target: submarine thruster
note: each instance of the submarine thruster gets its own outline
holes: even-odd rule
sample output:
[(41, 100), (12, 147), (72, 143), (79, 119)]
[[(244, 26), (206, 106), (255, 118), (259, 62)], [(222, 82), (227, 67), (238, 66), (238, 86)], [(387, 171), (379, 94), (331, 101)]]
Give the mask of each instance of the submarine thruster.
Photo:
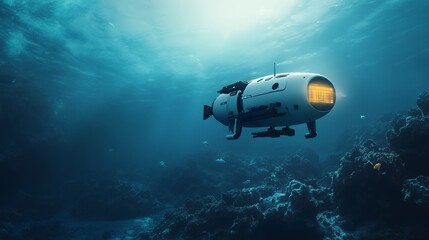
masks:
[[(204, 105), (204, 114), (203, 119), (206, 120), (212, 115), (220, 122), (228, 127), (230, 134), (225, 137), (228, 139), (237, 139), (241, 136), (242, 127), (269, 127), (266, 131), (252, 133), (253, 137), (278, 137), (282, 135), (291, 136), (295, 136), (295, 130), (289, 126), (307, 123), (308, 131), (304, 138), (313, 138), (317, 136), (316, 129), (316, 120), (327, 114), (333, 107), (336, 101), (336, 93), (333, 84), (325, 77), (321, 75), (312, 73), (280, 73), (248, 81), (239, 81), (235, 83), (224, 87), (218, 91), (220, 95), (213, 100), (212, 106)], [(280, 126), (280, 130), (275, 128)]]

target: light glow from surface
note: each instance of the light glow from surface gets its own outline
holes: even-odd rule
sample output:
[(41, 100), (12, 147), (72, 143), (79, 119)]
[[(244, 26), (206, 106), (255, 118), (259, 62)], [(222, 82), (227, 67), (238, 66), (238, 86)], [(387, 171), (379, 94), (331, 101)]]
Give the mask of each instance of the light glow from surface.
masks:
[[(216, 79), (224, 79), (220, 75), (229, 77), (229, 71), (235, 71), (236, 67), (245, 64), (250, 64), (249, 68), (265, 69), (267, 62), (271, 64), (274, 60), (280, 62), (296, 59), (295, 52), (305, 41), (322, 29), (331, 18), (329, 13), (339, 0), (316, 1), (282, 0), (254, 0), (250, 1), (240, 0), (213, 0), (155, 1), (127, 0), (123, 1), (107, 0), (98, 3), (96, 13), (90, 14), (106, 28), (110, 38), (122, 43), (124, 36), (135, 41), (131, 53), (128, 47), (124, 52), (131, 57), (142, 61), (135, 65), (138, 75), (149, 75), (154, 79), (158, 80), (157, 73), (162, 72), (185, 78), (197, 76), (199, 80)], [(299, 52), (298, 56), (311, 56)], [(105, 39), (99, 39), (102, 45)], [(146, 67), (142, 72), (141, 65)], [(258, 72), (260, 76), (266, 73)]]
[(257, 28), (273, 21), (281, 15), (285, 16), (290, 14), (292, 9), (297, 5), (297, 1), (293, 0), (281, 1), (277, 0), (267, 1), (258, 0), (252, 1), (237, 0), (239, 1), (217, 0), (219, 1), (199, 1), (194, 6), (196, 7), (199, 25), (198, 27), (207, 31), (220, 33), (224, 38), (228, 38), (233, 33), (241, 34), (246, 31), (252, 28)]

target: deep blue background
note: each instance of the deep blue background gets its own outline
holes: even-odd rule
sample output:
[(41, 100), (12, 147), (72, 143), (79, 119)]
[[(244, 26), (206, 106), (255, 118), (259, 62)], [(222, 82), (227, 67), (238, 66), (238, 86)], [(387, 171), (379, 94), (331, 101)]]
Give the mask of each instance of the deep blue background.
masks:
[[(344, 142), (345, 137), (352, 140), (355, 127), (365, 129), (386, 114), (404, 111), (414, 106), (418, 93), (429, 90), (429, 17), (429, 2), (424, 0), (356, 1), (233, 1), (139, 1), (135, 0), (119, 1), (109, 0), (25, 1), (1, 0), (0, 5), (0, 166), (0, 191), (2, 196), (22, 191), (52, 191), (69, 180), (93, 175), (112, 176), (121, 175), (138, 176), (139, 181), (151, 181), (163, 173), (161, 161), (167, 166), (180, 164), (186, 159), (204, 156), (215, 159), (226, 153), (248, 156), (282, 156), (301, 148), (310, 148), (323, 158), (329, 152), (344, 151), (355, 142)], [(249, 80), (272, 73), (272, 63), (277, 62), (277, 72), (309, 71), (319, 73), (329, 78), (337, 88), (337, 103), (332, 112), (318, 121), (318, 138), (304, 140), (305, 126), (296, 126), (296, 137), (273, 139), (252, 139), (249, 130), (245, 130), (238, 141), (226, 141), (227, 128), (213, 119), (202, 121), (202, 108), (204, 104), (210, 104), (222, 86), (241, 80)]]

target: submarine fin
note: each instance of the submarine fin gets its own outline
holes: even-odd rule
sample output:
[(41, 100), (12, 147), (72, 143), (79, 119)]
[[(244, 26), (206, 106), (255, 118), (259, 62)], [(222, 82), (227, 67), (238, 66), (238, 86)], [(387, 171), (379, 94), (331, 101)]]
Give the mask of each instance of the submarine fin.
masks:
[(204, 106), (204, 112), (203, 119), (205, 120), (209, 118), (209, 117), (213, 115), (213, 108), (211, 106), (205, 105)]
[(312, 122), (307, 122), (307, 127), (309, 132), (305, 135), (305, 138), (313, 138), (317, 136), (316, 129), (316, 122), (314, 121), (310, 121)]

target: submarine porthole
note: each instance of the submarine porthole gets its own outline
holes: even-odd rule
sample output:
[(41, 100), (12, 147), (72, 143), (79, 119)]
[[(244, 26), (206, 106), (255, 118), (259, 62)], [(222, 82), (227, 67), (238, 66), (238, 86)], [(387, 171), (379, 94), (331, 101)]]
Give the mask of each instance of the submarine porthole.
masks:
[(272, 85), (272, 89), (275, 90), (279, 87), (279, 83), (275, 83)]

